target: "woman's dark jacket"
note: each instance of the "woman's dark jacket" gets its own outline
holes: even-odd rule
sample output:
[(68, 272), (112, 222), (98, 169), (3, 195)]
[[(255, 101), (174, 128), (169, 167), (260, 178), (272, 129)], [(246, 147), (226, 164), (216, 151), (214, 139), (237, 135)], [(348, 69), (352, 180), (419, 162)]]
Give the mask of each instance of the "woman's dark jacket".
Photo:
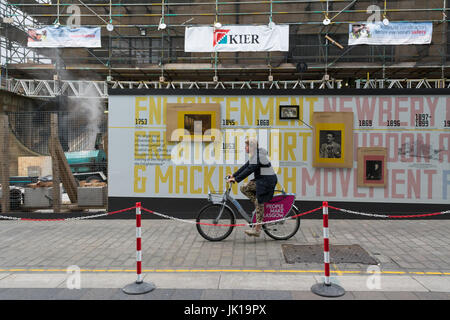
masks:
[(254, 155), (238, 170), (233, 174), (235, 181), (239, 183), (251, 174), (254, 173), (254, 180), (256, 184), (256, 196), (259, 204), (264, 203), (269, 201), (272, 199), (277, 181), (277, 177), (270, 163), (265, 149), (259, 148), (255, 155)]

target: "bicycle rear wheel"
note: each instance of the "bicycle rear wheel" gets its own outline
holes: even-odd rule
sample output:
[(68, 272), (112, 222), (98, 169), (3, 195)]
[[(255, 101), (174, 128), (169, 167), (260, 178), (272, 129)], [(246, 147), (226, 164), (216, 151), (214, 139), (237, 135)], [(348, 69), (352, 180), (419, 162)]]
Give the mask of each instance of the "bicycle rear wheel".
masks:
[(210, 241), (219, 241), (223, 240), (229, 236), (233, 230), (235, 222), (235, 217), (233, 212), (227, 207), (223, 207), (223, 211), (221, 217), (217, 221), (217, 218), (222, 208), (222, 204), (210, 204), (200, 210), (196, 220), (197, 223), (196, 226), (199, 233), (202, 237)]
[(294, 205), (286, 216), (284, 220), (278, 222), (263, 224), (262, 226), (265, 233), (270, 237), (276, 240), (286, 240), (290, 238), (295, 235), (298, 230), (300, 226), (300, 217), (294, 217), (299, 213), (296, 207)]

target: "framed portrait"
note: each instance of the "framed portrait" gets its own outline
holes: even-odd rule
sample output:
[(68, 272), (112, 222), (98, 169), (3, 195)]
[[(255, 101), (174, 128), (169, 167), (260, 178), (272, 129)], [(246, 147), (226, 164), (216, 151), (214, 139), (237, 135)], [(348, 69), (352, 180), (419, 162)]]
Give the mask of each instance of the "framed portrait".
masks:
[(358, 147), (358, 153), (357, 157), (358, 161), (357, 176), (358, 174), (358, 186), (363, 187), (385, 187), (387, 180), (387, 148), (377, 147)]
[(314, 112), (312, 121), (313, 131), (313, 167), (342, 168), (353, 168), (353, 112)]
[(188, 139), (192, 140), (213, 141), (215, 138), (210, 129), (220, 129), (220, 104), (191, 104), (193, 103), (183, 104), (167, 103), (166, 116), (167, 121), (166, 132), (166, 137), (167, 141), (174, 142), (180, 141)]
[(280, 105), (279, 108), (279, 119), (282, 120), (299, 120), (299, 106), (297, 105)]

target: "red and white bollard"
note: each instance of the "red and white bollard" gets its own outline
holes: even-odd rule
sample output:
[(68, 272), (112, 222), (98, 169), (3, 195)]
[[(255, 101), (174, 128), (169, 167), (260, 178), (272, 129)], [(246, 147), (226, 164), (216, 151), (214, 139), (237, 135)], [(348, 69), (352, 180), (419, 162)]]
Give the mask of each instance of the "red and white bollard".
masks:
[(336, 284), (331, 283), (330, 278), (330, 250), (329, 239), (328, 216), (328, 202), (323, 202), (322, 209), (323, 207), (323, 227), (324, 249), (324, 260), (325, 278), (324, 283), (320, 283), (316, 284), (311, 287), (312, 292), (318, 295), (328, 297), (337, 297), (341, 296), (345, 294), (345, 290), (343, 288)]
[(324, 256), (325, 278), (325, 284), (328, 285), (331, 283), (330, 280), (330, 270), (329, 263), (330, 265), (329, 240), (328, 218), (328, 204), (327, 202), (323, 202), (323, 229), (324, 251)]
[(136, 258), (137, 278), (136, 282), (131, 283), (122, 289), (125, 293), (130, 294), (144, 294), (150, 292), (156, 288), (153, 283), (149, 283), (143, 282), (142, 271), (142, 242), (141, 237), (142, 239), (141, 224), (141, 203), (137, 201), (136, 206)]

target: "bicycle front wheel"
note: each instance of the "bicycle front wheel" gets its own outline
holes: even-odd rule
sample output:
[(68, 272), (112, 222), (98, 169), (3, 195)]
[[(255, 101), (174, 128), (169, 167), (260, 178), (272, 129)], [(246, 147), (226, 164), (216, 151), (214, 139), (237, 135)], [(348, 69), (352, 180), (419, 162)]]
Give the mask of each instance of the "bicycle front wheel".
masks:
[[(210, 241), (219, 241), (223, 240), (228, 237), (231, 233), (234, 227), (235, 221), (235, 217), (232, 211), (228, 207), (224, 207), (221, 204), (210, 204), (200, 210), (196, 220), (197, 223), (196, 226), (199, 233), (202, 237)], [(223, 207), (223, 210), (220, 219), (217, 219), (222, 208)]]
[(290, 238), (295, 235), (298, 230), (300, 226), (300, 217), (293, 217), (298, 214), (298, 210), (293, 206), (286, 216), (284, 220), (278, 222), (263, 224), (263, 229), (266, 234), (270, 237), (276, 240), (286, 240)]

